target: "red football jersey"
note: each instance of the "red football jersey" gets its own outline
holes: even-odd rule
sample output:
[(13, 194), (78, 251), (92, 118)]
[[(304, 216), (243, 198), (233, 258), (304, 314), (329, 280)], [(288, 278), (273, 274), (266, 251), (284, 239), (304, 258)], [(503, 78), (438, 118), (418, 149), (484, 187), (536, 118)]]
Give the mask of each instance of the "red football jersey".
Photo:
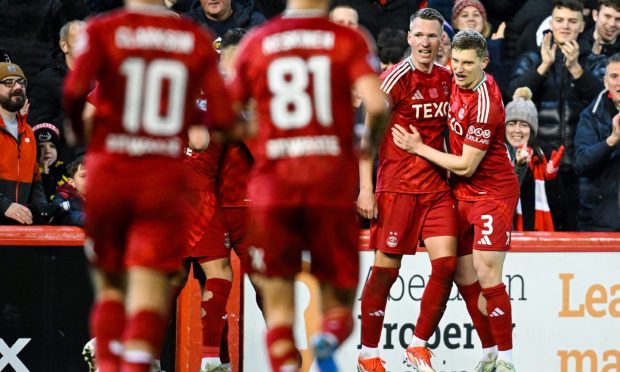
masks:
[[(444, 135), (448, 118), (451, 78), (451, 71), (439, 65), (434, 65), (429, 74), (416, 70), (410, 57), (399, 63), (382, 75), (382, 90), (391, 98), (392, 108), (391, 127), (397, 124), (409, 130), (409, 125), (414, 125), (421, 133), (424, 143), (440, 151), (444, 151)], [(391, 135), (385, 135), (379, 150), (379, 162), (376, 191), (383, 191), (401, 193), (424, 193), (439, 192), (450, 190), (446, 179), (447, 172), (442, 168), (417, 155), (412, 155), (394, 145)]]
[(253, 153), (255, 162), (248, 188), (249, 197), (254, 205), (298, 206), (303, 205), (319, 206), (350, 207), (355, 199), (358, 182), (357, 156), (354, 146), (351, 88), (359, 77), (376, 73), (372, 65), (376, 57), (372, 55), (365, 39), (359, 32), (330, 22), (327, 18), (307, 13), (287, 14), (253, 30), (242, 43), (236, 66), (236, 75), (232, 85), (233, 97), (244, 104), (251, 97), (255, 99), (259, 128)]
[(209, 191), (215, 193), (216, 189), (216, 181), (218, 174), (218, 168), (223, 151), (224, 146), (222, 144), (212, 140), (204, 151), (198, 152), (194, 152), (188, 148), (186, 151), (186, 156), (185, 163), (190, 170), (188, 184), (191, 188), (200, 190)]
[(505, 112), (500, 91), (492, 76), (485, 73), (483, 80), (473, 89), (461, 89), (453, 82), (451, 93), (450, 112), (449, 122), (451, 153), (461, 156), (464, 144), (487, 152), (472, 177), (468, 178), (455, 175), (451, 175), (451, 182), (454, 195), (459, 200), (503, 199), (519, 195), (519, 185), (505, 145)]
[(80, 117), (86, 93), (94, 80), (98, 82), (96, 102), (97, 106), (89, 154), (105, 153), (131, 157), (150, 156), (181, 158), (186, 141), (188, 125), (201, 123), (205, 120), (202, 113), (195, 108), (194, 100), (202, 89), (210, 104), (219, 108), (206, 113), (207, 119), (217, 125), (229, 125), (234, 119), (228, 95), (218, 69), (217, 55), (211, 48), (212, 40), (202, 27), (186, 19), (180, 18), (161, 6), (145, 6), (119, 10), (91, 20), (76, 46), (77, 59), (67, 78), (64, 92), (67, 111), (79, 130)]
[(244, 143), (230, 143), (225, 146), (220, 160), (217, 181), (217, 194), (219, 204), (224, 207), (230, 207), (247, 206), (249, 202), (247, 191), (248, 182), (253, 162), (252, 154)]

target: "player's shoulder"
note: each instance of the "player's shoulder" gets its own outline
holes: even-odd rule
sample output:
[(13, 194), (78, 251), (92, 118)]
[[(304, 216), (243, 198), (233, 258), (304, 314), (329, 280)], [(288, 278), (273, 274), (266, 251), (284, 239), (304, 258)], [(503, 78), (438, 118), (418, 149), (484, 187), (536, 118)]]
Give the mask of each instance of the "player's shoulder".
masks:
[(504, 108), (500, 89), (491, 75), (485, 73), (483, 80), (474, 89), (477, 95), (477, 114), (476, 121), (482, 123), (488, 123), (498, 121)]
[(400, 81), (405, 81), (407, 74), (414, 71), (414, 67), (409, 58), (405, 58), (405, 59), (394, 65), (385, 71), (379, 76), (382, 81), (381, 88), (384, 92), (389, 93), (394, 86)]
[(452, 71), (448, 68), (438, 63), (434, 63), (433, 70), (433, 71), (443, 79), (445, 79), (450, 80), (452, 76)]

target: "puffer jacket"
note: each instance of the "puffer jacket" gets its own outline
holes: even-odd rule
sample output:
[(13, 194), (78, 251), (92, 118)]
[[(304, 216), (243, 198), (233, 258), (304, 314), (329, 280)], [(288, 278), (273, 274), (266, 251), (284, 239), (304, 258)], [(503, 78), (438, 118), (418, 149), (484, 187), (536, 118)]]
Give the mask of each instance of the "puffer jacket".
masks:
[(265, 22), (266, 18), (258, 11), (254, 9), (254, 4), (253, 0), (231, 0), (231, 4), (233, 11), (232, 16), (225, 20), (220, 22), (213, 21), (207, 18), (201, 5), (200, 1), (196, 0), (191, 7), (187, 15), (198, 23), (206, 26), (215, 34), (215, 38), (221, 37), (228, 29), (237, 28), (243, 28), (247, 30), (253, 27)]
[(25, 117), (18, 115), (18, 140), (9, 133), (1, 117), (0, 118), (0, 224), (8, 224), (14, 222), (3, 215), (12, 203), (16, 202), (25, 206), (29, 206), (35, 216), (46, 204), (38, 166), (36, 162), (37, 146), (32, 128), (28, 124)]
[(558, 47), (556, 51), (555, 62), (545, 77), (541, 75), (536, 70), (542, 60), (539, 52), (526, 52), (518, 58), (514, 66), (508, 90), (508, 95), (512, 96), (518, 87), (527, 86), (533, 91), (533, 100), (537, 107), (539, 120), (538, 139), (550, 145), (556, 150), (561, 144), (567, 148), (561, 163), (561, 171), (567, 171), (572, 169), (572, 161), (574, 154), (574, 146), (573, 141), (576, 127), (580, 113), (598, 94), (603, 89), (603, 85), (592, 72), (587, 69), (587, 57), (591, 53), (587, 47), (580, 42), (580, 51), (579, 62), (583, 70), (582, 76), (578, 79), (573, 79), (565, 66), (564, 57)]
[(612, 118), (619, 112), (605, 89), (581, 114), (575, 138), (575, 149), (574, 170), (580, 177), (580, 208), (577, 215), (579, 231), (620, 231), (620, 208), (618, 199), (620, 188), (620, 144), (610, 148), (605, 140), (611, 133), (611, 126)]

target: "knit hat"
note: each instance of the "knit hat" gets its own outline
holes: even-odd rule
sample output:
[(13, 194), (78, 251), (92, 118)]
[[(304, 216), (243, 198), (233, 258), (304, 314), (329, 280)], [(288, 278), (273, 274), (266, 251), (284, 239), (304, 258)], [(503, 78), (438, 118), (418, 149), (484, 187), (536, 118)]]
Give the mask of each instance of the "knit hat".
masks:
[(25, 78), (25, 75), (22, 69), (17, 65), (13, 63), (7, 62), (1, 62), (0, 65), (0, 80), (1, 80), (9, 76), (18, 76), (24, 78)]
[(532, 97), (532, 91), (527, 87), (520, 87), (515, 92), (513, 96), (513, 101), (507, 104), (505, 110), (506, 115), (505, 118), (505, 122), (520, 120), (529, 124), (532, 132), (532, 138), (536, 137), (538, 129), (538, 123), (537, 110), (531, 99)]
[(476, 0), (456, 0), (453, 7), (452, 12), (452, 16), (451, 18), (454, 25), (454, 21), (460, 12), (466, 7), (471, 6), (477, 8), (486, 22), (487, 16), (486, 10), (484, 6), (480, 1)]
[(60, 140), (60, 133), (58, 128), (52, 124), (48, 123), (41, 123), (33, 127), (33, 129), (37, 143), (48, 142), (52, 142), (58, 148)]

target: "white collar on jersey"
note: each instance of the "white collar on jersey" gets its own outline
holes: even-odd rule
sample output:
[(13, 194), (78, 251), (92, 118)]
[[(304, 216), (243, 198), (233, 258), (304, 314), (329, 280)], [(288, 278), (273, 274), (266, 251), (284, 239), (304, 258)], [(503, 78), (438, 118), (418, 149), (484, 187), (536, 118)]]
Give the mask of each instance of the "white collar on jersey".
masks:
[[(411, 56), (408, 56), (406, 59), (406, 61), (409, 65), (412, 70), (416, 70), (416, 68), (414, 64)], [(434, 67), (437, 66), (442, 66), (436, 62), (435, 61), (431, 67), (430, 71), (427, 73), (431, 73)]]
[(322, 17), (327, 15), (327, 11), (323, 9), (286, 9), (282, 14), (282, 18), (301, 18), (318, 17)]
[(482, 84), (486, 82), (487, 78), (486, 79), (486, 74), (487, 73), (483, 72), (483, 77), (479, 83), (473, 88), (471, 89), (473, 90), (477, 90)]

